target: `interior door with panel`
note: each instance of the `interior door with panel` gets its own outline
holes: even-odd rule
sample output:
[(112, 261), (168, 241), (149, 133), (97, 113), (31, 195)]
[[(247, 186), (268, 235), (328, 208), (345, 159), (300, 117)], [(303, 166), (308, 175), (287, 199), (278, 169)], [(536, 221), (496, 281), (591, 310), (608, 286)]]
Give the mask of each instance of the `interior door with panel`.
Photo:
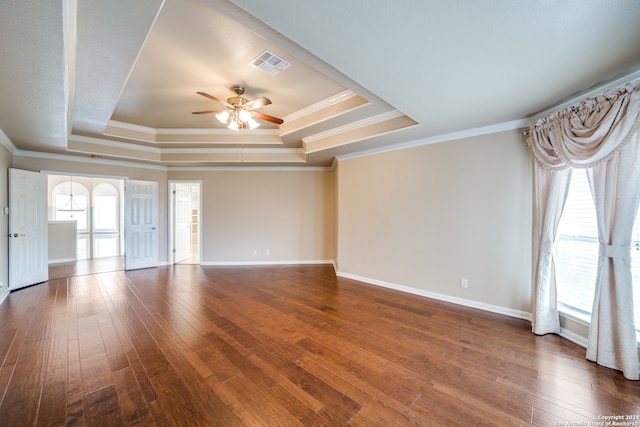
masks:
[(9, 289), (14, 290), (28, 286), (48, 280), (48, 227), (47, 204), (47, 174), (10, 168), (9, 175)]
[(174, 210), (174, 251), (174, 263), (178, 263), (191, 257), (192, 253), (192, 231), (191, 227), (192, 223), (191, 192), (191, 188), (189, 184), (177, 183), (175, 185)]
[(158, 261), (158, 183), (150, 181), (126, 180), (125, 186), (125, 269), (129, 270), (153, 267), (157, 267)]

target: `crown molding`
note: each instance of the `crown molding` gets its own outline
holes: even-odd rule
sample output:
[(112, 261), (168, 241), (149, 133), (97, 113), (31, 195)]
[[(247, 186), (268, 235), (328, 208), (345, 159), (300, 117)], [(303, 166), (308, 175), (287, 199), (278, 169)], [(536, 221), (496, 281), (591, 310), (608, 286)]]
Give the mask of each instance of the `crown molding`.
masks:
[(162, 149), (157, 147), (152, 147), (140, 145), (117, 141), (108, 140), (94, 137), (81, 136), (72, 134), (68, 137), (68, 141), (83, 143), (101, 146), (113, 147), (122, 149), (139, 151), (151, 153), (156, 154), (161, 154)]
[(304, 148), (273, 148), (265, 147), (253, 148), (249, 147), (235, 148), (230, 148), (226, 147), (224, 148), (166, 148), (160, 149), (161, 154), (212, 154), (210, 153), (232, 154), (240, 152), (255, 154), (277, 154), (281, 153), (288, 154), (304, 154)]
[(396, 110), (390, 111), (373, 116), (360, 120), (341, 126), (322, 132), (305, 137), (302, 138), (303, 143), (306, 144), (359, 129), (382, 122), (404, 116), (402, 113)]
[(357, 94), (349, 90), (345, 90), (333, 96), (320, 101), (283, 117), (285, 123), (293, 121), (313, 114), (351, 98), (357, 96)]
[(249, 147), (235, 148), (228, 147), (218, 148), (214, 147), (206, 148), (164, 148), (144, 146), (140, 145), (85, 136), (72, 135), (68, 138), (71, 141), (107, 147), (146, 152), (159, 155), (166, 154), (200, 154), (223, 153), (223, 154), (236, 153), (240, 151), (247, 153), (262, 154), (260, 153), (269, 154), (283, 153), (288, 154), (297, 154), (304, 153), (304, 148), (284, 148), (262, 147), (255, 148)]
[[(114, 128), (127, 130), (154, 135), (189, 134), (227, 135), (233, 135), (238, 134), (238, 131), (233, 131), (228, 129), (204, 128), (156, 128), (133, 124), (114, 120), (110, 120), (107, 125)], [(278, 131), (274, 129), (255, 129), (251, 131), (252, 134), (277, 135)]]
[(454, 132), (402, 143), (395, 144), (390, 146), (381, 147), (338, 156), (335, 157), (339, 161), (354, 158), (367, 156), (380, 153), (388, 152), (427, 145), (489, 134), (512, 130), (520, 129), (524, 127), (529, 127), (530, 119), (518, 119), (512, 121), (489, 125), (457, 132)]
[(83, 163), (101, 164), (105, 165), (129, 167), (164, 171), (168, 170), (166, 166), (143, 163), (135, 161), (115, 160), (92, 157), (78, 156), (64, 154), (52, 153), (23, 150), (19, 150), (13, 155), (21, 157), (42, 158), (42, 159), (64, 161)]
[(287, 172), (330, 172), (334, 170), (330, 167), (312, 166), (238, 166), (230, 166), (226, 165), (224, 166), (169, 166), (167, 171), (174, 172), (172, 171), (179, 172), (207, 171), (214, 172), (266, 172), (270, 171)]
[(534, 122), (541, 118), (549, 115), (569, 107), (580, 103), (586, 99), (600, 95), (609, 90), (617, 88), (640, 78), (640, 70), (636, 70), (636, 71), (614, 80), (607, 83), (601, 84), (592, 89), (589, 90), (567, 100), (556, 106), (546, 109), (527, 118), (530, 122)]
[[(257, 136), (267, 138), (276, 138), (277, 140), (268, 141), (260, 138), (254, 141), (251, 140), (243, 141), (244, 144), (282, 144), (280, 137), (279, 129), (255, 129), (245, 134), (241, 132), (225, 129), (203, 128), (155, 128), (112, 120), (110, 120), (103, 134), (107, 136), (155, 144), (166, 144), (187, 142), (191, 144), (234, 144), (238, 143), (237, 139), (242, 136)], [(186, 138), (180, 139), (181, 135), (212, 136), (221, 139), (217, 141), (193, 141)], [(172, 139), (165, 138), (174, 135), (178, 138)]]
[(17, 148), (6, 134), (0, 128), (0, 144), (5, 148), (12, 154), (14, 154), (19, 151)]

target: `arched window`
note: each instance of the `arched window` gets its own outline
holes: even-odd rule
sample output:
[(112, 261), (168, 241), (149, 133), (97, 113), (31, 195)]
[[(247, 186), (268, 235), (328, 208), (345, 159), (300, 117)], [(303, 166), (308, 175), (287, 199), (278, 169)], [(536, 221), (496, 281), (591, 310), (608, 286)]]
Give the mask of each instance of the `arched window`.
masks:
[(89, 191), (82, 183), (74, 182), (71, 178), (69, 181), (65, 181), (58, 184), (53, 188), (52, 193), (53, 208), (52, 217), (54, 221), (75, 220), (77, 223), (77, 232), (88, 231), (89, 217), (88, 200), (89, 202)]

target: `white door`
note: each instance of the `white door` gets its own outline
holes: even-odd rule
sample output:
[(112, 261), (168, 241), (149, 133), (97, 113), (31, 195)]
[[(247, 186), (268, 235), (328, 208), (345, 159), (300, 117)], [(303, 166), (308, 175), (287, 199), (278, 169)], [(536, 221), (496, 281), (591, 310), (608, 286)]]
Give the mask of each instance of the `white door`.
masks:
[(176, 183), (175, 187), (174, 210), (175, 214), (174, 219), (174, 243), (175, 247), (174, 262), (177, 263), (182, 261), (191, 257), (192, 253), (192, 241), (191, 226), (192, 220), (191, 193), (190, 184)]
[(48, 280), (48, 229), (47, 206), (47, 178), (45, 174), (10, 168), (9, 173), (9, 289), (14, 290)]
[(127, 180), (125, 184), (125, 270), (154, 267), (158, 266), (158, 182)]

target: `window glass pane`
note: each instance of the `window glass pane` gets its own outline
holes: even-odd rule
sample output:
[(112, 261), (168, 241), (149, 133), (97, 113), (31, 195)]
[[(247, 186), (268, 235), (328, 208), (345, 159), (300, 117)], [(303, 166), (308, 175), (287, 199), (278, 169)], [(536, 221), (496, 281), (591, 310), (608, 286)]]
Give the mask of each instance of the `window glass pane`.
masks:
[(109, 257), (118, 256), (118, 234), (114, 235), (94, 235), (94, 258)]
[(94, 188), (93, 193), (94, 230), (99, 232), (110, 231), (118, 231), (119, 219), (118, 215), (119, 211), (118, 195), (118, 191), (116, 187), (109, 183), (100, 183)]
[[(57, 189), (60, 185), (55, 188), (60, 191), (54, 191), (54, 206), (53, 219), (56, 221), (77, 221), (78, 225), (78, 231), (82, 231), (87, 230), (87, 211), (88, 213), (87, 199), (86, 195), (82, 194), (77, 195), (73, 194), (73, 209), (84, 209), (80, 210), (69, 211), (69, 203), (70, 193), (68, 192), (68, 188), (63, 188)], [(63, 186), (68, 187), (68, 185)]]
[(77, 259), (79, 260), (90, 259), (90, 249), (89, 244), (90, 240), (88, 235), (84, 234), (85, 235), (77, 235)]
[(558, 234), (556, 242), (556, 269), (558, 289), (558, 301), (566, 305), (585, 313), (591, 313), (594, 297), (599, 247), (595, 211), (585, 170), (579, 169), (573, 171), (571, 185), (561, 220), (558, 229)]
[(94, 196), (94, 206), (95, 230), (99, 231), (108, 230), (117, 230), (117, 200), (116, 196)]
[[(558, 230), (556, 245), (555, 259), (558, 290), (558, 302), (585, 314), (590, 318), (593, 304), (598, 261), (599, 247), (595, 209), (592, 198), (585, 170), (575, 169), (573, 173), (570, 189)], [(631, 266), (633, 285), (635, 320), (636, 329), (640, 331), (640, 210), (633, 229), (631, 254), (632, 258)]]

